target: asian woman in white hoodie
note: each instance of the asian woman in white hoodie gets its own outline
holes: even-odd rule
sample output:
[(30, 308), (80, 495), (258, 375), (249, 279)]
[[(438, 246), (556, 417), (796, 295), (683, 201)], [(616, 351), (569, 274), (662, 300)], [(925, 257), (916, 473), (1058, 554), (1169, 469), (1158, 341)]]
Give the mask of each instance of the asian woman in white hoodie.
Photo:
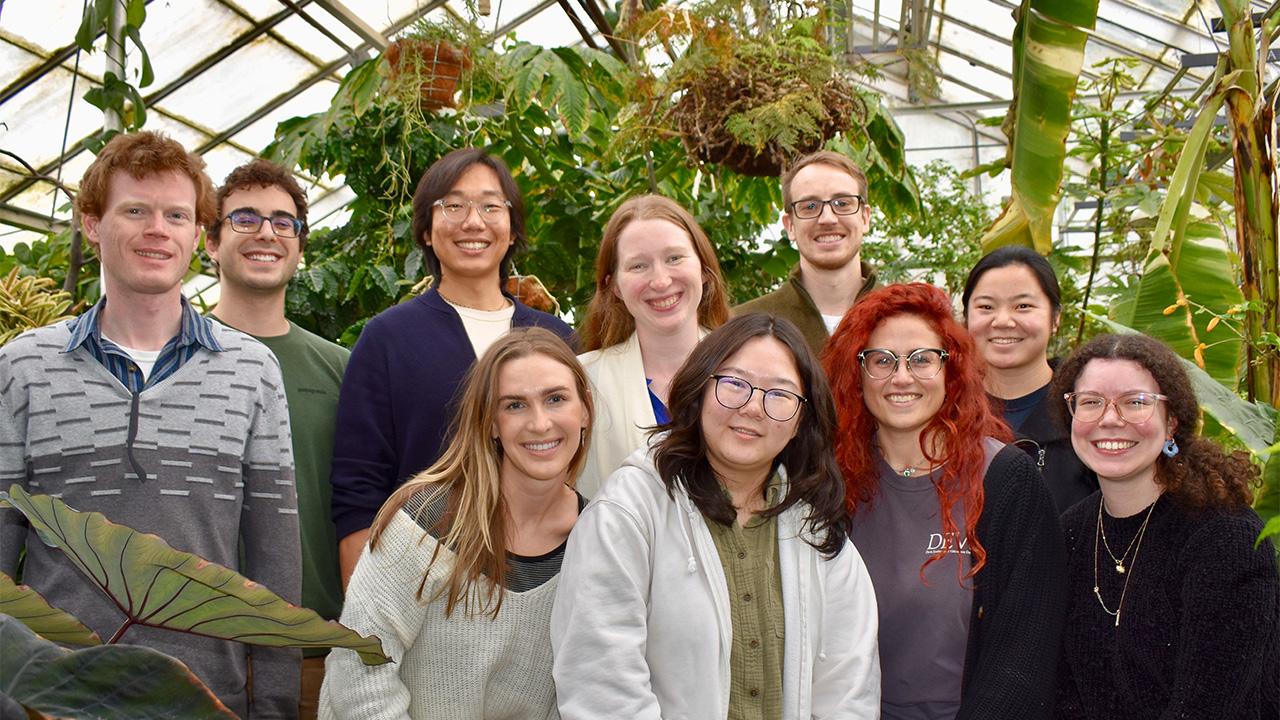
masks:
[(707, 336), (674, 377), (670, 397), (671, 420), (650, 446), (636, 452), (612, 475), (582, 515), (567, 548), (551, 622), (558, 703), (562, 718), (722, 718), (749, 715), (795, 720), (879, 717), (880, 687), (875, 596), (862, 560), (847, 539), (843, 484), (831, 451), (835, 412), (824, 376), (799, 331), (787, 320), (758, 314), (737, 318)]

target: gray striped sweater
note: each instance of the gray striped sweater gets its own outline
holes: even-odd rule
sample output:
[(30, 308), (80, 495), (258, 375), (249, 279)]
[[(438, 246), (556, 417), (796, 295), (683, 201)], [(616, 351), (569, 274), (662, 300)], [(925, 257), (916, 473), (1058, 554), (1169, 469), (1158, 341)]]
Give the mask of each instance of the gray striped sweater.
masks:
[[(64, 353), (70, 335), (66, 321), (25, 333), (0, 348), (0, 488), (17, 482), (30, 492), (52, 494), (78, 510), (102, 512), (108, 519), (162, 537), (172, 546), (234, 569), (297, 604), (301, 585), (299, 537), (288, 414), (279, 365), (265, 346), (243, 334), (214, 322), (222, 353), (202, 348), (172, 376), (134, 396), (82, 347)], [(184, 661), (232, 711), (243, 717), (294, 717), (297, 710), (300, 652), (292, 650), (252, 648), (237, 643), (136, 626), (126, 632), (123, 641), (152, 647)], [(22, 580), (55, 605), (69, 611), (107, 640), (123, 624), (124, 616), (104, 594), (88, 582), (60, 552), (44, 546), (15, 509), (0, 509), (0, 570), (13, 576), (21, 548), (28, 550)], [(246, 693), (246, 658), (253, 655), (253, 699)]]

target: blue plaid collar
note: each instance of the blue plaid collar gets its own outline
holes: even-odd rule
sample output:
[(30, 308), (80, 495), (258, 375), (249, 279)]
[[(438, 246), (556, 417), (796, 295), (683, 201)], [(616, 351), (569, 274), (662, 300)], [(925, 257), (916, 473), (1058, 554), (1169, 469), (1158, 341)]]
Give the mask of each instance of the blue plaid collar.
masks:
[[(212, 321), (198, 313), (186, 298), (179, 296), (182, 308), (180, 330), (177, 338), (177, 346), (181, 347), (198, 344), (214, 352), (225, 351), (216, 338)], [(71, 352), (92, 338), (96, 346), (101, 347), (100, 316), (108, 298), (104, 297), (86, 312), (70, 322), (71, 337), (63, 352)]]

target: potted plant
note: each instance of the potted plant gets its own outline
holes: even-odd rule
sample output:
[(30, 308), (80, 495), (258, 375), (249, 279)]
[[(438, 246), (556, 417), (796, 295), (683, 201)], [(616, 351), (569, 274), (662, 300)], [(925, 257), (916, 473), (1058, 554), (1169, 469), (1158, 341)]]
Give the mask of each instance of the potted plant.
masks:
[[(860, 126), (870, 113), (867, 102), (844, 76), (832, 48), (825, 42), (827, 24), (822, 8), (790, 5), (783, 9), (765, 3), (751, 6), (712, 4), (693, 12), (664, 6), (636, 18), (621, 31), (640, 45), (657, 38), (674, 57), (662, 75), (651, 78), (651, 101), (634, 113), (641, 126), (656, 126), (678, 134), (692, 159), (721, 164), (746, 176), (777, 176), (794, 157), (820, 149), (829, 139), (852, 127)], [(679, 45), (686, 49), (676, 57), (672, 49)]]
[(388, 63), (391, 85), (403, 101), (414, 97), (423, 111), (434, 111), (442, 108), (455, 106), (454, 98), (463, 73), (471, 67), (471, 53), (468, 41), (469, 29), (454, 20), (434, 21), (423, 18), (413, 25), (407, 33), (390, 44), (384, 54)]

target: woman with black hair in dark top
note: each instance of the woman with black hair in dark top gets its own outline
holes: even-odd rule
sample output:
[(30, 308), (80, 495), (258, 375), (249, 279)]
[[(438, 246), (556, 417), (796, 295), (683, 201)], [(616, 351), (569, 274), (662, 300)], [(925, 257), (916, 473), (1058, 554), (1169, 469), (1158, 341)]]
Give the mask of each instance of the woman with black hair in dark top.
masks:
[(1070, 429), (1070, 438), (1081, 460), (1096, 472), (1102, 488), (1062, 516), (1068, 559), (1068, 614), (1059, 673), (1056, 717), (1062, 720), (1273, 720), (1280, 717), (1280, 579), (1271, 541), (1256, 542), (1263, 523), (1249, 505), (1259, 472), (1242, 450), (1231, 454), (1199, 436), (1200, 408), (1179, 358), (1162, 343), (1141, 335), (1102, 335), (1085, 344), (1062, 364), (1050, 392), (1049, 407)]
[(1066, 430), (1052, 418), (1044, 402), (1056, 363), (1048, 358), (1048, 346), (1061, 320), (1060, 287), (1052, 267), (1040, 254), (1023, 246), (1005, 246), (985, 255), (970, 271), (962, 296), (966, 324), (988, 366), (983, 385), (1016, 436), (1015, 443), (1035, 459), (1059, 514), (1098, 488), (1097, 478), (1075, 456)]

